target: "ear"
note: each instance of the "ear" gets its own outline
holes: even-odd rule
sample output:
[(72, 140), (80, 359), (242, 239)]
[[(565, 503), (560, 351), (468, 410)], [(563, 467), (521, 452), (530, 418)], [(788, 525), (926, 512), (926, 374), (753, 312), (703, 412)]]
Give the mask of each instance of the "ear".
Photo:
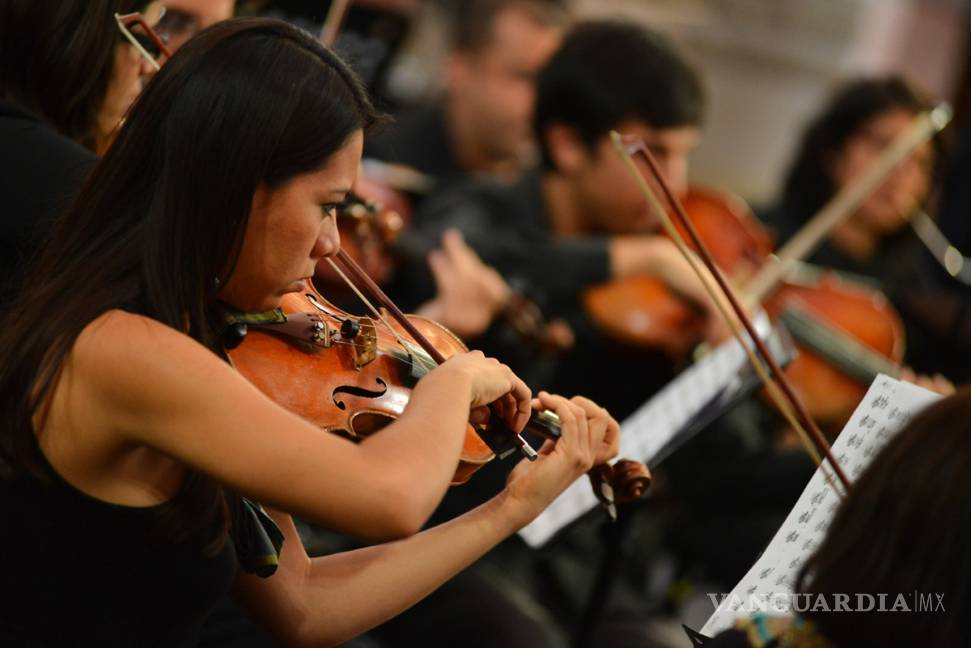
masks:
[(543, 136), (553, 164), (556, 171), (565, 175), (575, 174), (588, 161), (589, 153), (585, 144), (579, 134), (573, 127), (560, 123), (551, 123), (544, 128)]

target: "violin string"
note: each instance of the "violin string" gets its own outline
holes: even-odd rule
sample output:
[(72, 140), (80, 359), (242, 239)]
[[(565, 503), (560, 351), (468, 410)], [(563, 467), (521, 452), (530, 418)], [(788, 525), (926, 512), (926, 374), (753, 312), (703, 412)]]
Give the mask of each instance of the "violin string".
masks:
[(797, 432), (807, 452), (818, 466), (822, 465), (822, 460), (817, 450), (791, 408), (784, 400), (778, 387), (766, 371), (761, 360), (756, 356), (747, 339), (743, 335), (738, 322), (728, 314), (726, 307), (719, 299), (707, 276), (700, 270), (698, 258), (689, 248), (671, 221), (669, 216), (652, 189), (635, 166), (632, 158), (620, 139), (619, 135), (613, 138), (616, 147), (631, 175), (657, 214), (666, 231), (699, 278), (702, 284), (746, 354), (750, 363), (779, 407), (782, 414)]
[(412, 360), (408, 364), (413, 368), (417, 367), (424, 373), (430, 372), (437, 364), (433, 358), (419, 345), (411, 343), (403, 338), (391, 325), (387, 319), (370, 301), (336, 264), (331, 258), (326, 258), (331, 266), (379, 320), (388, 329)]
[[(418, 369), (427, 373), (428, 367), (422, 363), (413, 361), (410, 353), (402, 353), (399, 351), (392, 351), (393, 358), (402, 364), (412, 369)], [(349, 340), (332, 340), (330, 344), (335, 345), (339, 345), (351, 347), (358, 350), (365, 350), (367, 345)]]
[(331, 257), (325, 258), (334, 270), (347, 284), (351, 289), (362, 301), (365, 305), (389, 330), (403, 348), (410, 351), (409, 347), (398, 333), (390, 324), (387, 320), (359, 289), (345, 274), (337, 265)]

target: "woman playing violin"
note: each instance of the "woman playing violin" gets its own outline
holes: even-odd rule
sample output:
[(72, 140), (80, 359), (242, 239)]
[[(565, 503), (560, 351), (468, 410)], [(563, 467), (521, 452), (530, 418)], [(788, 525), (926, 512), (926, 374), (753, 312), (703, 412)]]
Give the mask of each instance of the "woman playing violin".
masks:
[[(933, 259), (907, 225), (912, 212), (926, 206), (939, 156), (935, 142), (924, 145), (894, 169), (890, 175), (808, 260), (815, 264), (874, 280), (902, 313), (907, 337), (906, 362), (921, 372), (943, 372), (957, 380), (967, 375), (967, 368), (953, 361), (964, 356), (953, 352), (956, 345), (968, 346), (969, 340), (961, 340), (960, 328), (971, 328), (971, 322), (961, 323), (960, 299), (939, 282)], [(779, 205), (765, 216), (779, 230), (780, 240), (784, 242), (837, 192), (867, 171), (891, 141), (908, 128), (915, 116), (931, 107), (930, 101), (912, 85), (898, 77), (859, 79), (841, 88), (807, 128), (786, 177)]]
[[(538, 404), (510, 369), (477, 353), (457, 355), (419, 380), (403, 417), (357, 446), (324, 433), (270, 401), (225, 363), (221, 332), (226, 307), (244, 311), (273, 309), (287, 292), (299, 290), (319, 259), (340, 248), (332, 215), (354, 181), (365, 130), (377, 117), (352, 72), (313, 38), (280, 22), (257, 20), (219, 24), (186, 45), (149, 84), (115, 141), (56, 230), (30, 276), (23, 298), (0, 330), (2, 420), (0, 424), (0, 500), (5, 516), (0, 546), (10, 556), (0, 614), (0, 644), (191, 646), (213, 602), (230, 586), (248, 608), (289, 644), (334, 644), (392, 616), (421, 598), (535, 516), (580, 474), (616, 453), (618, 424), (588, 400), (541, 395)], [(563, 419), (561, 440), (545, 447), (539, 461), (515, 469), (503, 493), (465, 516), (397, 542), (310, 560), (296, 537), (289, 512), (340, 531), (380, 541), (417, 532), (443, 495), (454, 469), (471, 410), (490, 404), (513, 430), (521, 429), (534, 405), (551, 409)], [(237, 573), (236, 505), (241, 495), (268, 505), (285, 538), (277, 572), (267, 579)]]

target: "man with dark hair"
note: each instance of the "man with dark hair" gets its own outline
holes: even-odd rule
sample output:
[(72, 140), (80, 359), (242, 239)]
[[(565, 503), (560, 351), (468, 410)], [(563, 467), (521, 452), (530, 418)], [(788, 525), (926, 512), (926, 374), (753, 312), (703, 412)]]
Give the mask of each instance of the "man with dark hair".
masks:
[(444, 64), (444, 96), (440, 106), (414, 110), (400, 115), (396, 123), (368, 143), (367, 156), (409, 166), (433, 178), (441, 185), (468, 174), (516, 175), (532, 149), (530, 125), (534, 100), (535, 75), (558, 45), (564, 17), (558, 3), (551, 0), (471, 0), (455, 4), (450, 23), (451, 35), (450, 50)]
[[(686, 190), (687, 158), (699, 139), (704, 100), (699, 78), (665, 38), (640, 26), (602, 20), (576, 26), (539, 75), (534, 130), (542, 152), (542, 165), (511, 186), (480, 182), (466, 184), (429, 201), (415, 217), (423, 233), (434, 239), (444, 227), (458, 227), (481, 257), (546, 307), (548, 315), (567, 318), (578, 332), (577, 348), (556, 374), (564, 390), (593, 389), (622, 417), (648, 397), (650, 385), (640, 381), (638, 390), (616, 390), (609, 380), (591, 379), (591, 368), (605, 359), (601, 332), (592, 330), (577, 297), (587, 287), (612, 279), (644, 274), (657, 276), (709, 312), (709, 338), (723, 338), (725, 329), (701, 285), (671, 241), (654, 234), (657, 223), (648, 204), (615, 151), (608, 135), (612, 129), (642, 138), (656, 156), (667, 180), (677, 193)], [(655, 387), (668, 376), (655, 373)]]

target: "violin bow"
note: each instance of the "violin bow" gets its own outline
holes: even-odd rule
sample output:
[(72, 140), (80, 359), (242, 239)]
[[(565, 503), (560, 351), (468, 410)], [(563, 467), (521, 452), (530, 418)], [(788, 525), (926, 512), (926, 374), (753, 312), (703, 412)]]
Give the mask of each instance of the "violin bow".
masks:
[(746, 284), (745, 291), (756, 303), (760, 303), (786, 275), (797, 260), (802, 259), (812, 253), (830, 232), (856, 210), (869, 195), (873, 193), (894, 169), (919, 146), (928, 141), (947, 126), (952, 116), (952, 111), (948, 103), (940, 103), (934, 109), (917, 114), (909, 128), (903, 132), (888, 145), (877, 160), (856, 180), (848, 183), (838, 192), (773, 256), (774, 262), (768, 263)]
[[(809, 453), (817, 463), (821, 465), (820, 454), (828, 461), (847, 494), (851, 488), (850, 482), (842, 468), (833, 456), (829, 444), (792, 389), (777, 362), (764, 343), (731, 287), (715, 263), (680, 202), (670, 189), (649, 149), (640, 141), (626, 141), (617, 131), (611, 131), (611, 139), (636, 183), (660, 219), (666, 230), (699, 278), (731, 329), (733, 334), (745, 350), (753, 367), (764, 383), (787, 419), (799, 433)], [(762, 359), (772, 372), (770, 378), (747, 343), (735, 320), (730, 317), (716, 292), (698, 266), (697, 259), (675, 228), (670, 216), (633, 161), (632, 154), (640, 154), (647, 163), (652, 176), (661, 188), (674, 213), (684, 227), (698, 252), (698, 256), (714, 278), (722, 295), (726, 298), (734, 314), (745, 329)], [(812, 437), (806, 435), (807, 427)], [(836, 489), (844, 498), (845, 494)]]
[(330, 6), (319, 36), (319, 41), (327, 47), (332, 49), (343, 25), (351, 4), (351, 0), (333, 0)]

